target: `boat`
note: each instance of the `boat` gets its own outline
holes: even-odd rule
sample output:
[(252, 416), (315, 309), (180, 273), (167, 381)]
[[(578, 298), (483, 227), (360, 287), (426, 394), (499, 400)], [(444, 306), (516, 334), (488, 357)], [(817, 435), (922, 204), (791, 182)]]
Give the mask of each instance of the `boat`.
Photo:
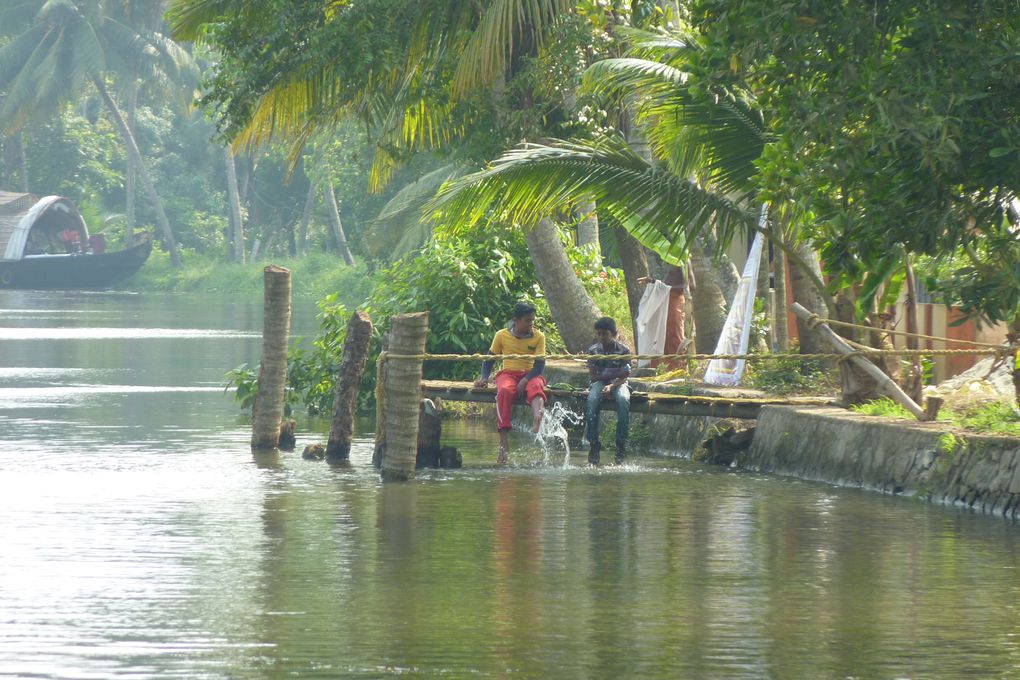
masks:
[(106, 288), (126, 278), (140, 269), (151, 253), (152, 243), (148, 237), (122, 250), (107, 252), (103, 234), (90, 235), (84, 219), (69, 199), (54, 195), (41, 197), (26, 193), (0, 191), (0, 288), (31, 289), (83, 289)]

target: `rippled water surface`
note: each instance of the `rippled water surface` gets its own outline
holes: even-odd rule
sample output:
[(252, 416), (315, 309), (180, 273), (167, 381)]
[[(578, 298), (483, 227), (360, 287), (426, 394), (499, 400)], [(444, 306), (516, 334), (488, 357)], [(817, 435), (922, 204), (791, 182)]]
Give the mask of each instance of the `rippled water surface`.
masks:
[[(464, 451), (465, 470), (423, 473), (413, 484), (382, 484), (370, 464), (372, 418), (366, 418), (349, 467), (306, 462), (296, 452), (253, 458), (248, 447), (250, 429), (222, 388), (225, 370), (258, 360), (261, 302), (212, 297), (0, 292), (0, 677), (91, 678), (476, 677), (489, 678), (1020, 678), (1020, 584), (1016, 527), (997, 518), (896, 498), (785, 479), (730, 473), (638, 453), (628, 466), (586, 470), (582, 458), (546, 457), (520, 434), (508, 469), (494, 469), (496, 442), (491, 421), (446, 424), (446, 439)], [(297, 335), (314, 331), (314, 306), (303, 302), (294, 311)], [(302, 421), (299, 446), (326, 438), (321, 425)]]

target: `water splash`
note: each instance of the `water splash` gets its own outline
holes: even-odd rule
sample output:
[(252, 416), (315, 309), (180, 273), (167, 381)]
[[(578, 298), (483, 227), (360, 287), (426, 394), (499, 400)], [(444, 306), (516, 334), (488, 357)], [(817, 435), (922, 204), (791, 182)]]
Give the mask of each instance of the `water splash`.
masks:
[(577, 425), (583, 422), (583, 416), (568, 409), (560, 402), (554, 402), (550, 407), (546, 408), (539, 430), (535, 435), (536, 444), (540, 447), (543, 453), (543, 465), (549, 465), (552, 454), (562, 448), (563, 454), (563, 468), (569, 468), (570, 450), (568, 440), (568, 435), (565, 425)]

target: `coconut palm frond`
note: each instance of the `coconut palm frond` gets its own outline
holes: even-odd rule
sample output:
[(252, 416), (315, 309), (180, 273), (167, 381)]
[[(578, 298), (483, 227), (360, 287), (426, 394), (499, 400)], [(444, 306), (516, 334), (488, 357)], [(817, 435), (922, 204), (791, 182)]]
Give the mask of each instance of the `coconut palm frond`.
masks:
[(601, 210), (607, 210), (645, 245), (667, 253), (683, 252), (687, 242), (711, 224), (724, 236), (753, 223), (754, 217), (735, 202), (696, 183), (650, 165), (618, 138), (603, 138), (594, 142), (556, 142), (545, 145), (530, 145), (507, 152), (489, 168), (451, 182), (425, 208), (436, 213), (431, 217), (456, 225), (468, 225), (490, 218), (529, 225), (557, 210), (566, 210), (593, 199)]
[(453, 79), (453, 89), (455, 96), (460, 97), (475, 88), (492, 83), (498, 77), (505, 73), (521, 38), (530, 33), (541, 42), (542, 35), (557, 17), (573, 10), (573, 3), (566, 0), (495, 0), (486, 10), (477, 29), (472, 34), (463, 52)]

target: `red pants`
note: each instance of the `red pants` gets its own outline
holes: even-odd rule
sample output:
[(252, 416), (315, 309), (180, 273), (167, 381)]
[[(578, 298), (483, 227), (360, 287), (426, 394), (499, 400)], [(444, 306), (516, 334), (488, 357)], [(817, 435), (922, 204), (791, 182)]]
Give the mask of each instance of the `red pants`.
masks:
[[(495, 383), (497, 390), (496, 400), (497, 426), (497, 431), (510, 431), (511, 427), (511, 409), (517, 397), (517, 386), (521, 379), (526, 375), (528, 371), (502, 370), (495, 375)], [(525, 389), (529, 405), (537, 397), (547, 398), (544, 391), (546, 384), (544, 377), (540, 375), (529, 380)]]

